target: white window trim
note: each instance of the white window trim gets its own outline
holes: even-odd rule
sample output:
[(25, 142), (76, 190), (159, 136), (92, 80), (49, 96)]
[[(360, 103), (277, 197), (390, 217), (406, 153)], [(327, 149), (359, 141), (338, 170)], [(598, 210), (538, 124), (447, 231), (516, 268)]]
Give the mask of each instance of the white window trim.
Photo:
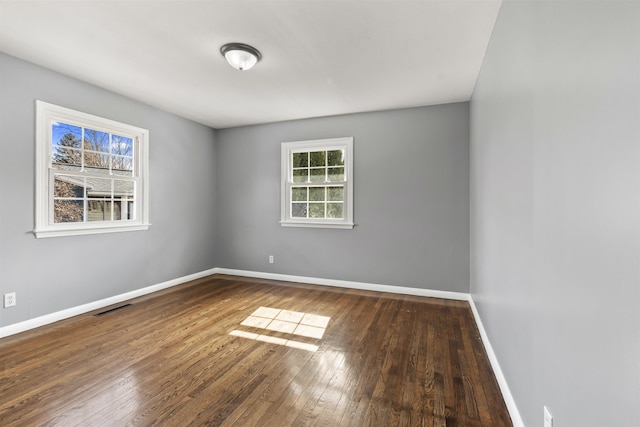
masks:
[[(286, 227), (334, 228), (345, 229), (352, 229), (355, 225), (353, 221), (353, 137), (343, 137), (317, 140), (284, 142), (281, 146), (281, 216), (280, 225)], [(318, 150), (323, 152), (336, 149), (345, 149), (346, 156), (344, 189), (345, 193), (344, 206), (344, 219), (313, 219), (291, 218), (290, 213), (290, 187), (293, 183), (291, 161), (293, 152)]]
[[(149, 229), (149, 189), (148, 174), (149, 156), (148, 150), (149, 130), (141, 128), (36, 100), (36, 173), (35, 226), (33, 231), (36, 238), (41, 238), (145, 230)], [(137, 219), (128, 221), (99, 222), (91, 223), (53, 223), (51, 215), (53, 207), (53, 191), (50, 182), (52, 135), (51, 129), (53, 121), (60, 121), (105, 132), (131, 136), (136, 139), (136, 150), (134, 170), (140, 171), (136, 176), (140, 182), (137, 188), (136, 198), (138, 202)]]

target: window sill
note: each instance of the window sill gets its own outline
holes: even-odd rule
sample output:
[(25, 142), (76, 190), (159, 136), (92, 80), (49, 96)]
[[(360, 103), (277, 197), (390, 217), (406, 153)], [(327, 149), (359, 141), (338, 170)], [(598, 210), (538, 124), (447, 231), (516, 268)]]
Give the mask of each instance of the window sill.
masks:
[(317, 222), (306, 222), (284, 221), (280, 221), (281, 226), (286, 227), (295, 227), (318, 228), (323, 228), (346, 229), (353, 229), (355, 225), (354, 223), (339, 223)]
[(71, 229), (67, 228), (35, 229), (33, 232), (36, 238), (41, 238), (60, 237), (82, 235), (99, 234), (120, 232), (139, 231), (144, 231), (149, 229), (150, 224), (137, 224), (133, 225), (129, 225), (101, 227), (98, 226), (90, 227), (75, 228)]

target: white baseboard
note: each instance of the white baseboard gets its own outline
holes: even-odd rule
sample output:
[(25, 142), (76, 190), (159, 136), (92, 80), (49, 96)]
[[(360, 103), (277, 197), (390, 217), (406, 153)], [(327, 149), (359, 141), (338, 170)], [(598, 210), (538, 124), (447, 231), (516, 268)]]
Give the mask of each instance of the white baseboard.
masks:
[(491, 345), (472, 297), (470, 295), (469, 303), (482, 339), (486, 351), (491, 365), (502, 393), (504, 399), (514, 427), (525, 427), (514, 399), (507, 383), (496, 356)]
[(200, 278), (215, 274), (215, 268), (214, 268), (157, 284), (129, 292), (110, 297), (78, 306), (52, 313), (0, 328), (0, 338), (12, 335), (52, 323), (85, 313), (155, 292)]
[(401, 294), (467, 301), (469, 300), (470, 295), (466, 293), (405, 287), (349, 281), (300, 276), (287, 275), (281, 274), (220, 268), (216, 268), (216, 273), (230, 275), (293, 282), (330, 286), (335, 287)]

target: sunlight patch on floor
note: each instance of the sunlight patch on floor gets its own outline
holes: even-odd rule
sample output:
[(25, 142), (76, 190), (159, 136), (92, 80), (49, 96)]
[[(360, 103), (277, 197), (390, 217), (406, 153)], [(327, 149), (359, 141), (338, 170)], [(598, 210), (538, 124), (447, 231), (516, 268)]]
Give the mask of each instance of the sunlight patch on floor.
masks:
[[(274, 308), (268, 307), (259, 307), (241, 323), (242, 326), (304, 337), (319, 340), (323, 337), (331, 317), (314, 314)], [(260, 334), (238, 330), (232, 330), (229, 335), (236, 336), (309, 351), (317, 351), (319, 346), (295, 340), (282, 338), (273, 336), (263, 333)]]

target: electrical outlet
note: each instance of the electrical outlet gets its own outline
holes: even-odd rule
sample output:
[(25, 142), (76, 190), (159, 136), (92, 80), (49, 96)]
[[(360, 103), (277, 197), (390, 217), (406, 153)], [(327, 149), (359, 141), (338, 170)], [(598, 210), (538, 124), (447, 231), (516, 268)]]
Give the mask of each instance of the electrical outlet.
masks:
[(553, 427), (553, 418), (551, 414), (546, 406), (543, 407), (544, 411), (544, 427)]
[(14, 292), (10, 293), (4, 294), (4, 307), (6, 308), (11, 307), (16, 305), (16, 294), (17, 293)]
[(274, 257), (273, 255), (269, 255), (269, 263), (272, 264), (274, 263)]

